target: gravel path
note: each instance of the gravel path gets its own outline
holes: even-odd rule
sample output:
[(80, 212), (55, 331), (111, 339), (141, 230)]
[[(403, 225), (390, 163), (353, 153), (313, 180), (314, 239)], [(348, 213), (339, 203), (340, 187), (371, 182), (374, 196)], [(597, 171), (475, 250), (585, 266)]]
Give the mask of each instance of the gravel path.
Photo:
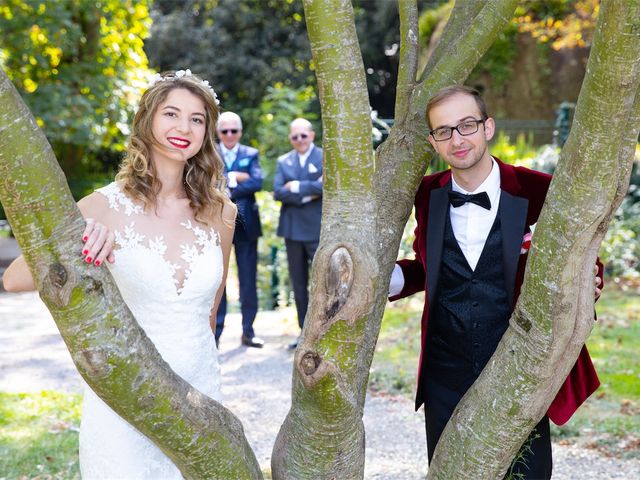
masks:
[[(223, 376), (224, 402), (241, 420), (245, 426), (247, 436), (263, 469), (269, 469), (271, 449), (278, 429), (290, 407), (291, 371), (292, 354), (284, 347), (295, 338), (296, 328), (291, 311), (260, 313), (255, 325), (257, 334), (267, 341), (264, 349), (250, 349), (239, 346), (240, 320), (238, 315), (229, 316), (220, 347)], [(65, 391), (81, 391), (81, 380), (48, 312), (35, 293), (10, 294), (0, 293), (0, 385), (0, 391), (29, 392), (50, 389)], [(426, 469), (426, 449), (422, 412), (414, 413), (412, 401), (405, 398), (382, 396), (367, 397), (364, 419), (367, 438), (365, 478), (373, 480), (424, 480)], [(596, 451), (554, 444), (554, 480), (567, 480), (640, 479), (640, 460), (625, 461), (601, 456)]]

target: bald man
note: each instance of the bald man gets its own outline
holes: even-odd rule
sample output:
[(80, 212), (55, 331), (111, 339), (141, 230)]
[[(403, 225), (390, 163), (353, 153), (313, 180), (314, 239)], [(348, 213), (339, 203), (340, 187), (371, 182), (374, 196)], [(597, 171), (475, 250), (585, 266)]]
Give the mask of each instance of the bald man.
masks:
[[(274, 182), (274, 198), (282, 202), (277, 234), (285, 238), (289, 275), (292, 283), (299, 325), (302, 330), (308, 304), (308, 283), (310, 266), (319, 242), (322, 207), (322, 149), (314, 145), (315, 134), (311, 122), (302, 118), (297, 118), (290, 123), (289, 137), (293, 150), (279, 157)], [(297, 347), (298, 340), (289, 345), (290, 350)]]

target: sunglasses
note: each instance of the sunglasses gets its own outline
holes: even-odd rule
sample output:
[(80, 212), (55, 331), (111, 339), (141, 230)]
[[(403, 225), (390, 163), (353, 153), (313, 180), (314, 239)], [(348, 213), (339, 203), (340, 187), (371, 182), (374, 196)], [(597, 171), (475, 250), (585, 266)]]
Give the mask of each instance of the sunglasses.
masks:
[(307, 139), (309, 135), (304, 133), (299, 134), (291, 135), (290, 138), (293, 141), (298, 141), (299, 139), (303, 139), (301, 140)]
[(223, 129), (219, 131), (221, 132), (220, 133), (224, 135), (232, 134), (234, 135), (238, 133), (239, 131), (239, 129)]

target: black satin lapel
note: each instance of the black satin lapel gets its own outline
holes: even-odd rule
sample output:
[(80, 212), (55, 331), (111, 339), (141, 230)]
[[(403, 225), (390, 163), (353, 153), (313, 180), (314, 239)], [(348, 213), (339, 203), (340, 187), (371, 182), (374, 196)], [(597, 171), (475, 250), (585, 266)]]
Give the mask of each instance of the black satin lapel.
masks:
[(525, 230), (525, 224), (527, 216), (528, 204), (528, 199), (514, 196), (503, 190), (501, 192), (499, 211), (501, 226), (502, 236), (505, 290), (506, 289), (508, 296), (509, 304), (513, 304), (513, 299), (516, 275), (519, 261), (520, 251)]
[(436, 292), (442, 254), (443, 242), (446, 217), (449, 213), (448, 191), (450, 190), (450, 186), (433, 190), (430, 195), (430, 199), (428, 221), (426, 238), (427, 240), (426, 256), (427, 286), (428, 304), (433, 306), (433, 300)]

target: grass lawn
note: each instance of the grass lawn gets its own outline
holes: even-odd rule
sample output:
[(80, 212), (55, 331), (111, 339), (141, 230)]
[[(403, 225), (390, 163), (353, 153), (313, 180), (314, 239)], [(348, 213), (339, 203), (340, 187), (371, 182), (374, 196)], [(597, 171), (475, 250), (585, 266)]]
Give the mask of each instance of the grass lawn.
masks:
[(0, 479), (21, 479), (25, 478), (52, 479), (79, 479), (78, 452), (78, 434), (81, 410), (81, 395), (46, 391), (35, 394), (17, 394), (0, 392)]
[[(552, 434), (561, 442), (577, 443), (615, 456), (640, 458), (640, 353), (640, 296), (636, 290), (623, 291), (608, 284), (601, 299), (597, 303), (598, 320), (587, 343), (602, 384), (598, 391), (581, 407), (568, 424), (562, 427), (552, 426)], [(412, 398), (414, 394), (420, 342), (420, 319), (423, 302), (422, 298), (400, 300), (386, 309), (370, 377), (370, 389), (374, 391), (405, 395)]]

